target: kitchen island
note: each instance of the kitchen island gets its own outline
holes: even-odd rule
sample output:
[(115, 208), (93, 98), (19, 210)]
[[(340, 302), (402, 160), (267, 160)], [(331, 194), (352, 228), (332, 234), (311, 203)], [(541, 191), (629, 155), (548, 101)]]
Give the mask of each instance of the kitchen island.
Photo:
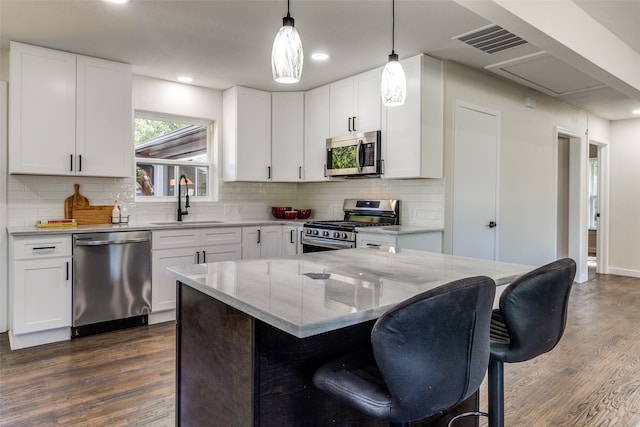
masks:
[[(371, 327), (378, 317), (394, 305), (416, 294), (460, 278), (481, 275), (492, 277), (499, 285), (509, 283), (517, 276), (531, 270), (530, 266), (458, 257), (437, 253), (389, 248), (367, 248), (312, 253), (292, 258), (233, 261), (168, 268), (167, 273), (178, 281), (178, 298), (176, 416), (178, 425), (224, 425), (261, 426), (384, 425), (332, 399), (311, 385), (311, 376), (317, 367), (334, 357), (368, 344)], [(445, 425), (450, 414), (428, 420), (424, 425)], [(477, 396), (472, 396), (456, 413), (477, 407)], [(477, 425), (471, 417), (466, 425)]]

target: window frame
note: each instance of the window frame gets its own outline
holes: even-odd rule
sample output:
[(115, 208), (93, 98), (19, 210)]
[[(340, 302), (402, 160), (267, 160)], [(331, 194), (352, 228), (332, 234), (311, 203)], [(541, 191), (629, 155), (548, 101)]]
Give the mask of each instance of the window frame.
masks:
[[(139, 157), (134, 156), (134, 168), (137, 170), (138, 163), (147, 164), (184, 167), (203, 167), (208, 168), (207, 179), (207, 196), (190, 196), (190, 202), (206, 202), (217, 201), (218, 169), (216, 162), (217, 157), (214, 152), (215, 145), (214, 140), (215, 133), (214, 133), (216, 122), (212, 120), (174, 114), (135, 109), (134, 114), (134, 132), (135, 130), (135, 119), (139, 118), (144, 119), (183, 123), (205, 127), (207, 138), (206, 145), (208, 162), (174, 160)], [(175, 201), (176, 196), (147, 196), (139, 195), (134, 190), (134, 198), (136, 203), (144, 203), (171, 202)], [(134, 154), (135, 152), (135, 140), (134, 142)]]

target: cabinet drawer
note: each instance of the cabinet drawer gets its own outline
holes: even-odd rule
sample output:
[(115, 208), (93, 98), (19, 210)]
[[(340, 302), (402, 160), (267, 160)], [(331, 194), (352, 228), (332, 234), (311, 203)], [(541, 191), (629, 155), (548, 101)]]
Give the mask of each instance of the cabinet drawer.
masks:
[(199, 242), (200, 230), (196, 229), (171, 229), (173, 230), (152, 231), (152, 250), (161, 249), (168, 249), (199, 246)]
[(242, 235), (241, 228), (228, 228), (220, 228), (204, 229), (200, 230), (200, 245), (206, 246), (213, 245), (240, 244), (242, 240)]
[(55, 257), (71, 256), (72, 250), (71, 235), (57, 235), (55, 236), (21, 237), (14, 238), (13, 247), (13, 260), (24, 259), (31, 259)]
[(357, 247), (380, 246), (397, 246), (397, 241), (396, 237), (392, 236), (388, 236), (367, 234), (358, 234), (357, 239)]

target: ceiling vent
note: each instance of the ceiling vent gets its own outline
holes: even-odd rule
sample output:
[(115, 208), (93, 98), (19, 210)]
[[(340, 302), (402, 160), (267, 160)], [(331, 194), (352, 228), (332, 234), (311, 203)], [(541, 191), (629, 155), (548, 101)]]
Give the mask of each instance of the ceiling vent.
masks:
[(527, 43), (527, 41), (497, 25), (491, 25), (453, 38), (491, 55), (492, 54), (504, 51), (511, 48), (522, 45)]

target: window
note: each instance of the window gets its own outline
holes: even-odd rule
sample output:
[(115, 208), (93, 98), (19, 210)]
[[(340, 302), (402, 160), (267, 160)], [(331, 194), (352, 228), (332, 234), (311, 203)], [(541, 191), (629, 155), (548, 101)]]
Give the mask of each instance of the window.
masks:
[(184, 174), (187, 178), (187, 182), (182, 181), (182, 193), (196, 198), (211, 199), (213, 168), (211, 160), (210, 143), (212, 123), (197, 119), (138, 111), (135, 117), (136, 196), (137, 200), (154, 200), (160, 198), (177, 196), (177, 178)]

